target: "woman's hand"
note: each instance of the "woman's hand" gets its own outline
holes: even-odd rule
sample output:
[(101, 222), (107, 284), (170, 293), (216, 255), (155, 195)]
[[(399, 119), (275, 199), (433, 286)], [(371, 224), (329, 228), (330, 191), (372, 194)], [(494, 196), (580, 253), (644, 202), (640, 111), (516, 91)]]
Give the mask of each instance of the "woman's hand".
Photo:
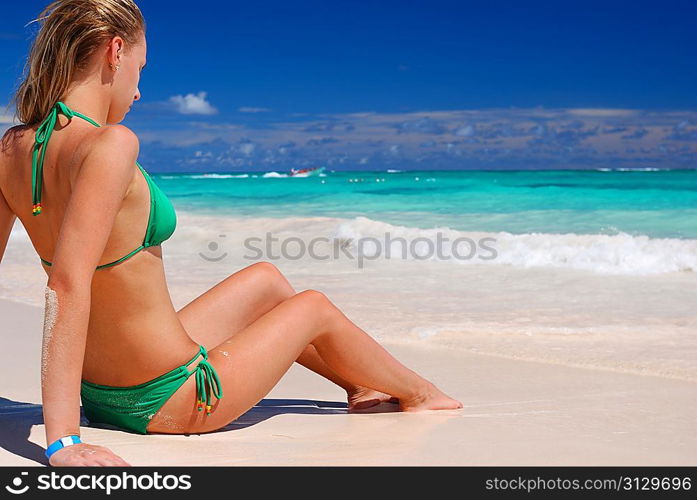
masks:
[(106, 447), (84, 443), (78, 443), (62, 448), (53, 454), (49, 460), (49, 464), (53, 466), (129, 466), (131, 465), (119, 457)]

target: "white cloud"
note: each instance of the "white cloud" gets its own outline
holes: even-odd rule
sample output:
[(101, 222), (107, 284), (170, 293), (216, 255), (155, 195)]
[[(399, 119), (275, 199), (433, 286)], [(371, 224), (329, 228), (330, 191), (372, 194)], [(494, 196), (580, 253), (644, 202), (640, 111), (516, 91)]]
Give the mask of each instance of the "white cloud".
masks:
[(239, 112), (250, 113), (268, 112), (271, 111), (269, 108), (254, 107), (241, 107), (237, 109)]
[(474, 128), (471, 124), (466, 126), (458, 129), (455, 133), (455, 135), (468, 137), (474, 135)]
[[(447, 168), (483, 167), (528, 168), (532, 165), (547, 169), (551, 166), (589, 168), (608, 165), (638, 167), (657, 165), (669, 167), (693, 168), (697, 159), (697, 111), (654, 111), (642, 109), (598, 108), (558, 108), (545, 109), (539, 108), (501, 108), (378, 113), (374, 112), (310, 114), (303, 120), (276, 119), (271, 115), (258, 116), (266, 126), (251, 128), (240, 123), (211, 123), (191, 120), (183, 130), (167, 130), (165, 143), (191, 148), (191, 156), (198, 160), (205, 160), (203, 151), (213, 150), (215, 162), (236, 167), (236, 162), (248, 166), (283, 161), (296, 165), (316, 161), (363, 165), (401, 165), (406, 168), (421, 162)], [(143, 142), (163, 141), (163, 133), (148, 130), (140, 134)]]
[(256, 145), (252, 143), (244, 143), (239, 146), (239, 151), (246, 156), (247, 156), (251, 155), (254, 151), (256, 147)]
[[(0, 135), (3, 135), (10, 126), (17, 125), (20, 123), (15, 118), (15, 116), (2, 112), (0, 112)], [(6, 110), (10, 108), (7, 104), (1, 108)]]
[(215, 114), (219, 111), (209, 103), (206, 99), (207, 92), (201, 91), (197, 94), (188, 93), (184, 96), (180, 95), (176, 95), (169, 98), (169, 101), (175, 105), (178, 113), (185, 114), (193, 114), (210, 115)]
[(8, 114), (0, 113), (0, 124), (13, 124), (14, 122), (14, 117)]
[(566, 111), (570, 114), (579, 116), (596, 117), (612, 117), (616, 116), (627, 117), (637, 114), (637, 110), (613, 108), (571, 108)]

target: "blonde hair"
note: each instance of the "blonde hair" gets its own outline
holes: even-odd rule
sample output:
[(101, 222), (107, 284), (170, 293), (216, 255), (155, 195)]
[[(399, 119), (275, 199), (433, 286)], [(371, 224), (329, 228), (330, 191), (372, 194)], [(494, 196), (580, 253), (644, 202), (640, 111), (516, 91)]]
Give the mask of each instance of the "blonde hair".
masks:
[(145, 22), (141, 12), (133, 0), (57, 0), (48, 5), (33, 22), (38, 21), (41, 27), (33, 42), (24, 69), (25, 76), (12, 99), (16, 105), (16, 115), (20, 122), (30, 125), (40, 122), (67, 91), (77, 69), (82, 69), (99, 46), (117, 35), (123, 38), (127, 46), (138, 42), (140, 35), (145, 33)]

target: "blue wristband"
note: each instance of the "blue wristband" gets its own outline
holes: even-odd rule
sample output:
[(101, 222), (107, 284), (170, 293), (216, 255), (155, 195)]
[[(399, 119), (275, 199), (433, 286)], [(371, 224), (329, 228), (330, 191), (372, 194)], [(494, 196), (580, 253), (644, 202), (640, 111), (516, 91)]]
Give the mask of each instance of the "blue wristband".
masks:
[(52, 443), (47, 449), (45, 453), (46, 457), (50, 459), (50, 458), (54, 453), (63, 448), (70, 445), (81, 443), (80, 436), (76, 435), (72, 435), (70, 436), (66, 436), (59, 439)]

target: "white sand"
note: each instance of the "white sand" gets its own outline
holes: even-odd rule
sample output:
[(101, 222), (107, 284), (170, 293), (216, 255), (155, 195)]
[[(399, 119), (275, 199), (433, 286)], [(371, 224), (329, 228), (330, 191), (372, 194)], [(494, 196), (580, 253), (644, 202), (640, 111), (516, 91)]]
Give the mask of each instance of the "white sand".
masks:
[[(193, 436), (139, 435), (121, 431), (83, 426), (80, 433), (86, 442), (107, 446), (134, 465), (481, 465), (697, 465), (697, 383), (688, 380), (510, 359), (441, 347), (385, 344), (397, 357), (465, 403), (464, 410), (408, 414), (392, 412), (394, 405), (381, 405), (381, 413), (347, 414), (342, 406), (344, 392), (300, 366), (293, 367), (266, 399), (223, 431)], [(2, 349), (0, 353), (0, 466), (44, 464), (44, 435), (40, 402), (40, 369), (42, 314), (41, 308), (0, 299)]]

